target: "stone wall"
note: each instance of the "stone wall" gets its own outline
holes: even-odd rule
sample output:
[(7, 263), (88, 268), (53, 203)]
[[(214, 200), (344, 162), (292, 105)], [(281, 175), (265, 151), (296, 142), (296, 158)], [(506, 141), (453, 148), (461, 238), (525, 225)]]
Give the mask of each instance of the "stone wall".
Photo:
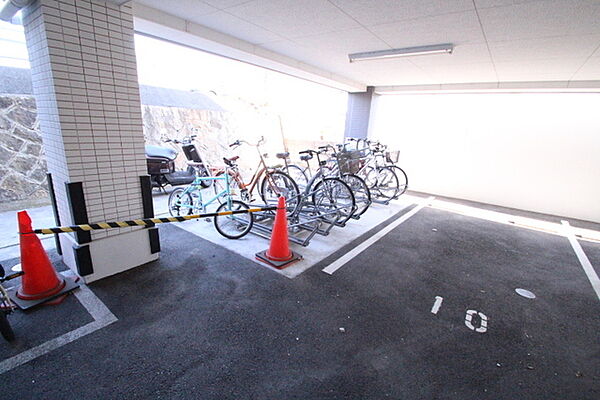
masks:
[(143, 115), (145, 142), (149, 144), (173, 148), (179, 152), (176, 164), (179, 169), (184, 169), (186, 159), (179, 145), (163, 142), (167, 138), (180, 140), (186, 136), (197, 134), (195, 143), (204, 161), (212, 167), (220, 167), (224, 165), (223, 157), (241, 156), (238, 162), (242, 174), (249, 179), (258, 162), (258, 154), (255, 148), (244, 145), (234, 149), (228, 146), (239, 138), (252, 143), (257, 141), (261, 135), (266, 139), (265, 145), (261, 147), (262, 151), (271, 155), (271, 162), (276, 162), (273, 158), (274, 154), (284, 150), (278, 116), (257, 110), (248, 111), (238, 110), (236, 112), (200, 110), (183, 108), (143, 105)]
[(46, 178), (46, 166), (37, 117), (35, 102), (33, 96), (1, 95), (0, 100), (0, 203), (11, 201), (29, 199), (39, 199), (48, 197)]
[[(143, 105), (144, 136), (147, 144), (171, 147), (179, 151), (177, 163), (178, 168), (185, 169), (185, 158), (180, 146), (163, 142), (165, 138), (179, 139), (192, 134), (197, 134), (196, 144), (203, 158), (212, 166), (223, 166), (222, 158), (241, 154), (240, 167), (244, 174), (250, 174), (255, 167), (258, 159), (256, 150), (248, 147), (230, 149), (229, 144), (238, 139), (245, 139), (253, 143), (261, 136), (265, 136), (267, 143), (262, 149), (272, 154), (283, 149), (280, 127), (277, 116), (255, 110), (234, 112), (201, 110), (185, 108)], [(46, 180), (46, 166), (39, 126), (36, 115), (34, 96), (0, 95), (0, 203), (23, 200), (48, 199), (48, 190)]]
[[(198, 135), (195, 142), (204, 160), (213, 167), (223, 166), (223, 157), (240, 156), (239, 163), (242, 174), (249, 180), (257, 165), (259, 158), (256, 149), (245, 145), (235, 149), (230, 148), (229, 144), (238, 139), (254, 143), (262, 136), (267, 142), (261, 147), (261, 151), (270, 155), (267, 163), (274, 165), (281, 162), (273, 156), (278, 152), (288, 149), (295, 159), (299, 150), (316, 147), (324, 142), (302, 138), (302, 135), (287, 135), (299, 137), (294, 140), (283, 140), (285, 127), (289, 130), (291, 126), (278, 115), (271, 113), (263, 107), (236, 100), (226, 102), (227, 111), (207, 110), (151, 105), (142, 105), (145, 142), (149, 144), (175, 148), (179, 153), (177, 164), (178, 168), (185, 169), (185, 158), (180, 146), (163, 142), (166, 138), (179, 139), (192, 134)], [(0, 210), (3, 204), (23, 200), (49, 203), (44, 154), (37, 116), (34, 97), (26, 95), (0, 95)]]
[(142, 108), (143, 112), (144, 132), (146, 144), (172, 148), (180, 152), (176, 162), (177, 167), (181, 169), (185, 168), (185, 157), (179, 145), (171, 143), (165, 143), (164, 139), (175, 139), (180, 140), (187, 136), (197, 135), (195, 143), (202, 156), (208, 163), (213, 165), (220, 162), (220, 158), (226, 151), (227, 143), (233, 141), (234, 133), (231, 116), (225, 112), (169, 107), (144, 105)]

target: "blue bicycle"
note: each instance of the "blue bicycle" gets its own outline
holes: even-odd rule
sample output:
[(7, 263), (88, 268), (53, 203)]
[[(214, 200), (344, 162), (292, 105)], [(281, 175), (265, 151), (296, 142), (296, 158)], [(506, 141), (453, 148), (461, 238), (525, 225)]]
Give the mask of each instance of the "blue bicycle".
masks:
[[(254, 221), (253, 213), (247, 212), (243, 213), (238, 212), (250, 209), (250, 207), (242, 201), (234, 199), (230, 189), (230, 174), (226, 173), (215, 177), (197, 176), (193, 182), (185, 188), (177, 188), (170, 194), (168, 202), (169, 212), (172, 216), (183, 216), (206, 213), (206, 207), (215, 202), (221, 203), (213, 214), (215, 229), (223, 236), (230, 239), (238, 239), (246, 235), (252, 228)], [(219, 191), (216, 195), (205, 201), (202, 195), (203, 189), (206, 185), (206, 181), (222, 181), (223, 190)], [(236, 211), (239, 213), (233, 214), (219, 215), (228, 211)]]

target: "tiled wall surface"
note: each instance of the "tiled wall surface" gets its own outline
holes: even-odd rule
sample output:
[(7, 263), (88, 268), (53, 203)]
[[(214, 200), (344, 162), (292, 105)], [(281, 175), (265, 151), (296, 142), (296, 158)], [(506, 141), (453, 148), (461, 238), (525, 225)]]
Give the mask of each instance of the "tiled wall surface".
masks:
[[(72, 223), (65, 187), (65, 182), (83, 182), (89, 220), (93, 223), (98, 222), (139, 218), (143, 216), (139, 177), (147, 173), (144, 152), (144, 141), (134, 47), (132, 10), (130, 5), (119, 6), (99, 0), (40, 0), (26, 9), (24, 24), (32, 70), (32, 77), (49, 171), (53, 175), (59, 212), (62, 224)], [(134, 228), (93, 231), (92, 240), (129, 231)]]

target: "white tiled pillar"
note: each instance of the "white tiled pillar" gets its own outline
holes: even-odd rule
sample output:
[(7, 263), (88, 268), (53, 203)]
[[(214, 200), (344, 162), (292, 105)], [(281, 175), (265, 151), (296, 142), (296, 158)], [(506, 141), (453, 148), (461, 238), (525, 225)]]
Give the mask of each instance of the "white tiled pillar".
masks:
[[(141, 112), (134, 45), (132, 11), (130, 5), (118, 6), (112, 3), (98, 0), (38, 0), (24, 10), (24, 24), (32, 72), (32, 78), (49, 172), (51, 172), (61, 226), (77, 223), (81, 216), (81, 187), (86, 206), (84, 210), (90, 223), (144, 218), (140, 177), (147, 173), (145, 159)], [(80, 272), (87, 283), (157, 259), (158, 253), (152, 253), (147, 228), (123, 228), (93, 232), (86, 239), (74, 234), (61, 234), (60, 239), (64, 262), (72, 269)], [(81, 273), (82, 254), (91, 256), (91, 264), (84, 268), (86, 275)], [(79, 184), (73, 195), (68, 187)]]

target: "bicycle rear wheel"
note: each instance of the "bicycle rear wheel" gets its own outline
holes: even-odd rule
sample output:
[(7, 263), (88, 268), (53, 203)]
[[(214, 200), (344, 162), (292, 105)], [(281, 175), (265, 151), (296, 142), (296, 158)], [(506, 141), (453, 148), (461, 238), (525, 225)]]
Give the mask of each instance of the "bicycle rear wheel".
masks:
[(352, 174), (344, 174), (341, 178), (351, 189), (354, 195), (357, 209), (353, 216), (359, 216), (365, 213), (369, 207), (371, 203), (371, 196), (370, 191), (367, 185), (362, 178)]
[(292, 178), (300, 189), (304, 189), (308, 183), (308, 179), (305, 172), (301, 167), (296, 165), (291, 164), (286, 167), (284, 167), (284, 171)]
[(390, 200), (394, 198), (398, 192), (399, 187), (399, 183), (398, 178), (392, 168), (386, 167), (378, 167), (377, 170), (377, 179), (375, 187), (378, 195), (383, 199)]
[(336, 222), (341, 219), (346, 220), (351, 217), (356, 210), (356, 205), (354, 195), (351, 188), (345, 182), (338, 178), (325, 178), (317, 183), (312, 194), (312, 200), (315, 208), (322, 218), (329, 222)]
[[(241, 214), (224, 215), (220, 216), (218, 215), (214, 217), (214, 221), (215, 229), (223, 236), (230, 239), (238, 239), (246, 235), (252, 228), (254, 221), (254, 215), (251, 213), (239, 213)], [(226, 211), (237, 211), (248, 210), (249, 206), (238, 200), (233, 200), (229, 201), (226, 201), (218, 207), (216, 212), (218, 213)]]
[[(238, 180), (229, 173), (229, 196), (234, 199), (242, 201), (247, 200), (243, 197), (243, 193), (240, 187)], [(226, 183), (224, 179), (220, 179), (218, 180), (214, 180), (213, 185), (214, 192), (215, 196), (221, 193), (226, 190)], [(228, 196), (227, 194), (222, 194), (218, 199), (219, 203), (223, 203), (227, 200)], [(216, 175), (216, 177), (224, 177), (225, 172), (221, 172)]]
[(169, 212), (171, 216), (180, 216), (191, 215), (193, 211), (193, 200), (190, 194), (185, 193), (185, 189), (181, 188), (175, 188), (171, 193), (168, 200), (168, 204)]
[(376, 187), (378, 174), (376, 169), (374, 167), (368, 166), (367, 167), (360, 171), (359, 175), (365, 182), (369, 188), (373, 191)]
[(279, 196), (283, 196), (286, 201), (286, 206), (288, 215), (295, 213), (300, 203), (300, 194), (298, 186), (290, 176), (280, 170), (267, 173), (261, 184), (260, 191), (261, 197), (267, 206), (277, 206)]

